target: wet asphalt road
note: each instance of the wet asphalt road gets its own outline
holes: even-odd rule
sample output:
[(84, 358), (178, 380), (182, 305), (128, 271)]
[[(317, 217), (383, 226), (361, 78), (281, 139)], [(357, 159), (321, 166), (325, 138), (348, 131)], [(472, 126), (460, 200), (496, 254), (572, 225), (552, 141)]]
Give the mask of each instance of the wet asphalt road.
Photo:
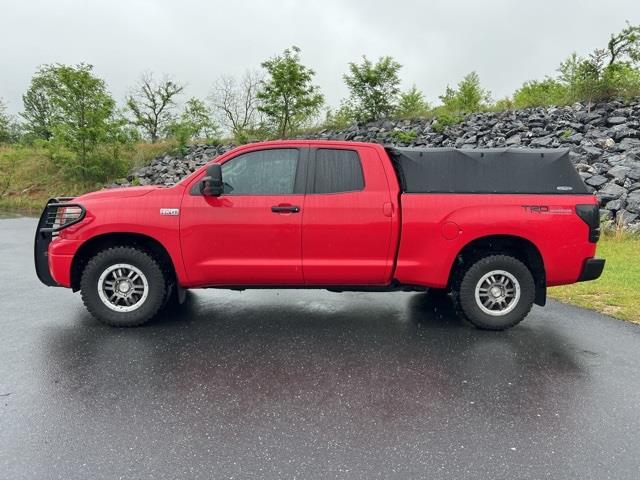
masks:
[(640, 478), (640, 327), (556, 303), (535, 310), (523, 324), (506, 333), (483, 332), (466, 327), (454, 317), (446, 303), (429, 303), (425, 294), (335, 294), (319, 291), (196, 291), (183, 311), (166, 316), (144, 328), (119, 330), (101, 326), (86, 313), (77, 294), (39, 285), (32, 267), (33, 219), (0, 219), (0, 479), (173, 478), (554, 478)]

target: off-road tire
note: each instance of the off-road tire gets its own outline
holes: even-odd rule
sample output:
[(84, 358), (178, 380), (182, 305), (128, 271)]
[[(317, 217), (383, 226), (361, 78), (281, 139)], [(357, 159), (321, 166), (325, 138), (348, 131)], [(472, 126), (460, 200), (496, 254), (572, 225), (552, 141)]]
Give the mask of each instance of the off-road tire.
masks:
[[(165, 302), (167, 286), (167, 282), (160, 264), (149, 254), (143, 250), (134, 247), (119, 246), (108, 248), (98, 252), (88, 261), (82, 273), (80, 283), (81, 296), (84, 304), (90, 313), (97, 319), (105, 324), (116, 327), (130, 327), (139, 326), (148, 322), (154, 318)], [(115, 311), (105, 305), (98, 292), (99, 279), (103, 272), (112, 266), (121, 263), (132, 265), (141, 271), (146, 278), (148, 285), (148, 292), (146, 297), (139, 307), (132, 311), (123, 312)]]
[[(458, 315), (480, 329), (493, 330), (504, 330), (514, 326), (524, 319), (531, 310), (535, 297), (535, 285), (533, 276), (527, 266), (519, 260), (511, 256), (505, 255), (490, 255), (477, 260), (465, 271), (459, 277), (453, 289), (452, 296), (455, 308)], [(483, 312), (476, 298), (476, 286), (486, 274), (495, 271), (503, 271), (513, 275), (519, 284), (520, 296), (512, 310), (507, 313), (499, 315), (493, 315)]]

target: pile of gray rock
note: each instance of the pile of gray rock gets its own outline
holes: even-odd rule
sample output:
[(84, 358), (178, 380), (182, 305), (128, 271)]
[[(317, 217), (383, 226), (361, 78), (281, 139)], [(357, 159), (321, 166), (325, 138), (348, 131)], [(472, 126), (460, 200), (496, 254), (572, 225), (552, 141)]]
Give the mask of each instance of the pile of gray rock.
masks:
[[(305, 138), (374, 142), (386, 145), (471, 148), (508, 147), (557, 148), (569, 148), (572, 162), (587, 185), (597, 196), (600, 202), (602, 219), (612, 225), (640, 232), (640, 98), (630, 102), (613, 101), (594, 105), (580, 103), (565, 107), (535, 108), (511, 111), (471, 114), (461, 123), (441, 129), (437, 120), (427, 119), (382, 121), (352, 126), (342, 130), (324, 130)], [(217, 146), (193, 145), (184, 156), (160, 156), (128, 178), (128, 183), (171, 185), (212, 158), (230, 149), (231, 145)]]
[(125, 179), (119, 181), (112, 186), (150, 185), (173, 185), (212, 159), (235, 147), (232, 145), (204, 145), (199, 144), (189, 146), (184, 154), (169, 153), (155, 157), (148, 166), (145, 166), (135, 171)]

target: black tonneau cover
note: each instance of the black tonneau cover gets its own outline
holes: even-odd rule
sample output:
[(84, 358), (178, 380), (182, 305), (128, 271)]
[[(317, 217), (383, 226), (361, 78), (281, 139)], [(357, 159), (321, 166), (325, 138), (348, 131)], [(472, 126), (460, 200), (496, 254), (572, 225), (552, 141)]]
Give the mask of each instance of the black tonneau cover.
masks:
[(399, 175), (403, 191), (409, 193), (504, 193), (527, 194), (589, 194), (586, 186), (571, 163), (566, 149), (467, 149), (441, 148), (388, 148), (387, 150)]

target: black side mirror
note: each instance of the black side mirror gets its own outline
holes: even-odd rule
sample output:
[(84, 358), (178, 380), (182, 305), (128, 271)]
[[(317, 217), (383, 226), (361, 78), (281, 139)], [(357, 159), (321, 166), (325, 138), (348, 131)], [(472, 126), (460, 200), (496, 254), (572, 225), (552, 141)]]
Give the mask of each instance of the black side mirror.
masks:
[(224, 185), (222, 179), (221, 165), (214, 163), (207, 168), (205, 177), (200, 181), (200, 192), (205, 196), (212, 196), (216, 197), (221, 195), (224, 191)]

